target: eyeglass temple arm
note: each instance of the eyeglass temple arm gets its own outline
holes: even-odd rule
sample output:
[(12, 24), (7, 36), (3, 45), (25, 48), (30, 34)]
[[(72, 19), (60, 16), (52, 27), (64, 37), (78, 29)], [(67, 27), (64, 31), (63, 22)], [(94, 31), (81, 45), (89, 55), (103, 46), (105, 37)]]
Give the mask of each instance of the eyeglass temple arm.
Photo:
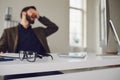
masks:
[(42, 55), (36, 55), (36, 57), (40, 57), (38, 58), (42, 59)]
[(50, 54), (46, 53), (46, 54), (42, 56), (50, 56), (53, 61), (53, 56)]

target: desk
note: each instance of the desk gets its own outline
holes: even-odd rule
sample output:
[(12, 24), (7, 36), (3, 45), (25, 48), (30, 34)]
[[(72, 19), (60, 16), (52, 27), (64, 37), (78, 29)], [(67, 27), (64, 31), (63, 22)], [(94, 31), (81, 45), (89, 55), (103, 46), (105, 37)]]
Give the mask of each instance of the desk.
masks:
[[(65, 71), (65, 74), (58, 75), (46, 76), (39, 77), (27, 78), (25, 80), (35, 80), (39, 79), (46, 80), (62, 80), (60, 79), (65, 80), (65, 79), (74, 80), (78, 80), (82, 79), (87, 80), (102, 80), (100, 79), (109, 80), (113, 80), (114, 77), (114, 80), (119, 80), (120, 78), (120, 76), (117, 74), (120, 74), (120, 56), (98, 56), (91, 54), (87, 56), (84, 58), (74, 58), (58, 57), (60, 56), (53, 54), (54, 60), (52, 60), (49, 58), (45, 58), (41, 60), (38, 59), (36, 62), (27, 62), (26, 60), (22, 61), (18, 60), (6, 62), (0, 62), (0, 80), (4, 80), (5, 76), (8, 75), (23, 74), (35, 73), (40, 72), (57, 71)], [(66, 71), (68, 71), (71, 70), (71, 72), (66, 73)], [(20, 80), (24, 80), (24, 77), (23, 79), (17, 79)], [(75, 73), (74, 71), (75, 69), (76, 71)], [(80, 72), (78, 71), (79, 69), (80, 71)], [(83, 78), (82, 76), (83, 74)], [(72, 71), (73, 70), (73, 73)], [(102, 77), (103, 76), (105, 77)], [(35, 78), (37, 79), (34, 79)]]

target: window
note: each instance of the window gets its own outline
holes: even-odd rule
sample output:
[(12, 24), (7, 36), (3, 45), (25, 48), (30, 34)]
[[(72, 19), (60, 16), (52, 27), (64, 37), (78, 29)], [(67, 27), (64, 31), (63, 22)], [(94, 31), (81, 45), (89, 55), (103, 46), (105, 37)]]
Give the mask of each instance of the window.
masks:
[(69, 12), (70, 14), (69, 18), (70, 16), (70, 22), (69, 20), (70, 24), (70, 38), (69, 36), (70, 40), (70, 45), (71, 49), (75, 48), (76, 47), (81, 49), (79, 50), (83, 49), (82, 50), (86, 48), (86, 29), (85, 20), (86, 16), (85, 7), (86, 0), (70, 0), (70, 7)]

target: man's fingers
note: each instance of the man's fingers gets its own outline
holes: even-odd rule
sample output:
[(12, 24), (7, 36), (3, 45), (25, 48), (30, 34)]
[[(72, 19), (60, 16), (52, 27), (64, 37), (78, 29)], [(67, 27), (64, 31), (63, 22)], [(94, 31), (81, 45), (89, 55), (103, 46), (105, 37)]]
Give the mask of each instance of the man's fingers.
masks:
[(22, 17), (25, 18), (26, 18), (26, 14), (28, 14), (26, 12), (22, 12)]
[(38, 19), (40, 16), (39, 12), (37, 10), (36, 12), (36, 18)]

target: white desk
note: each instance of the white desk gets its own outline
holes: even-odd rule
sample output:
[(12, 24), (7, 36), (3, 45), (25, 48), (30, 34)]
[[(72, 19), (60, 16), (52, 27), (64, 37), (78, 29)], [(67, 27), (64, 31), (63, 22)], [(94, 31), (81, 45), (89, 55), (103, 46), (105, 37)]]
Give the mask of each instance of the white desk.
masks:
[[(117, 74), (120, 73), (120, 67), (118, 67), (120, 64), (120, 56), (101, 56), (89, 55), (85, 58), (84, 59), (74, 58), (66, 58), (60, 57), (56, 55), (53, 55), (54, 59), (55, 60), (52, 60), (49, 58), (41, 60), (38, 59), (36, 62), (27, 62), (26, 60), (22, 61), (18, 60), (5, 62), (0, 62), (0, 80), (5, 79), (3, 78), (7, 75), (22, 74), (32, 73), (54, 71), (62, 71), (78, 69), (78, 70), (82, 69), (84, 70), (89, 69), (86, 71), (73, 73), (58, 75), (46, 76), (40, 77), (36, 77), (36, 79), (32, 78), (28, 78), (28, 80), (41, 80), (39, 79), (46, 80), (63, 80), (67, 79), (72, 80), (78, 80), (82, 79), (87, 80), (99, 80), (103, 79), (106, 80), (113, 80), (114, 77), (114, 80), (120, 80), (120, 76), (115, 75)], [(97, 78), (99, 76), (99, 77), (106, 76), (105, 78), (101, 78), (101, 79)], [(95, 77), (94, 75), (97, 73), (98, 73)], [(94, 77), (92, 77), (89, 79), (90, 76), (92, 76)], [(21, 79), (19, 80), (23, 80), (25, 79)], [(105, 69), (101, 69), (104, 68), (105, 66)], [(109, 77), (107, 76), (112, 75)], [(98, 69), (98, 70), (95, 69), (99, 68)], [(84, 78), (82, 76), (83, 74)], [(115, 66), (118, 65), (117, 67)], [(107, 74), (108, 73), (110, 74)], [(71, 78), (72, 77), (74, 78)]]
[(74, 73), (67, 74), (57, 75), (52, 76), (38, 77), (26, 78), (16, 79), (13, 80), (120, 80), (120, 75), (119, 77), (120, 72), (120, 68), (116, 68), (112, 69), (108, 69), (98, 70), (89, 71)]

